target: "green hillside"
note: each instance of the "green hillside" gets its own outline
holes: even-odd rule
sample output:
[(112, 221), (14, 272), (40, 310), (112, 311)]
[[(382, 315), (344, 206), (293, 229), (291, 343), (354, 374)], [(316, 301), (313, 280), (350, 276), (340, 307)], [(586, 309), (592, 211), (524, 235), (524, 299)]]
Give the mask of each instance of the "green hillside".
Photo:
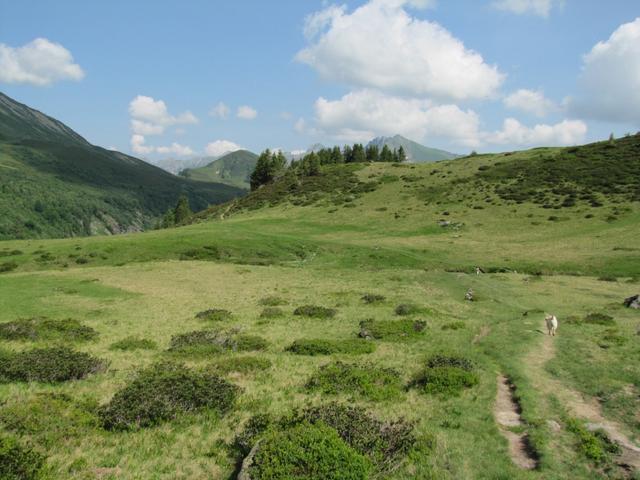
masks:
[(407, 156), (408, 161), (417, 163), (432, 162), (453, 159), (460, 155), (438, 149), (427, 147), (404, 137), (400, 135), (396, 135), (392, 137), (378, 137), (372, 140), (368, 145), (375, 145), (381, 150), (386, 145), (392, 151), (398, 150), (402, 146)]
[[(640, 435), (640, 360), (639, 311), (623, 307), (623, 299), (640, 292), (640, 178), (640, 135), (582, 146), (473, 156), (427, 164), (347, 164), (322, 166), (318, 175), (305, 177), (293, 170), (246, 196), (199, 212), (189, 226), (132, 234), (49, 240), (0, 241), (0, 438), (10, 437), (44, 462), (49, 479), (111, 478), (136, 479), (236, 478), (243, 461), (255, 446), (252, 476), (291, 478), (290, 464), (312, 465), (316, 473), (332, 468), (368, 479), (463, 479), (637, 479)], [(558, 336), (546, 335), (544, 312), (558, 315)], [(91, 356), (74, 356), (60, 345)]]
[(242, 194), (241, 190), (225, 185), (186, 180), (172, 175), (133, 157), (91, 145), (76, 133), (58, 121), (0, 94), (0, 212), (0, 239), (60, 237), (144, 230), (155, 224), (157, 218), (174, 205), (181, 194), (187, 195), (193, 209), (200, 210), (211, 204), (223, 202)]
[(248, 190), (249, 188), (249, 178), (255, 167), (258, 156), (250, 151), (240, 150), (225, 155), (217, 159), (205, 166), (198, 168), (192, 168), (183, 170), (180, 175), (188, 179), (207, 182), (215, 182), (229, 185)]

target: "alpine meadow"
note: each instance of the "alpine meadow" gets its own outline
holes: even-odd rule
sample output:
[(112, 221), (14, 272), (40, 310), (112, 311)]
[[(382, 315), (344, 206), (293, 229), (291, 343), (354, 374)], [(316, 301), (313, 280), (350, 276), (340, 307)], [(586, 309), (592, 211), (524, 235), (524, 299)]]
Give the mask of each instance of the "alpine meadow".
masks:
[(480, 1), (354, 0), (341, 5), (324, 2), (139, 2), (90, 5), (74, 0), (54, 6), (38, 0), (27, 6), (0, 1), (0, 480), (167, 480), (171, 479), (274, 480), (508, 480), (640, 480), (640, 131), (640, 18), (632, 0), (607, 7), (595, 1), (513, 0)]

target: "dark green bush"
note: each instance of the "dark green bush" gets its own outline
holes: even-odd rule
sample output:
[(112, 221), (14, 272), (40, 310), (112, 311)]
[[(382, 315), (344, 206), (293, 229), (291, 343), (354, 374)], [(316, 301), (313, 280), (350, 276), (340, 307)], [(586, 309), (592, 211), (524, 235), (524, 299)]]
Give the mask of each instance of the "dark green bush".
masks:
[(600, 430), (594, 432), (588, 431), (581, 422), (575, 419), (569, 419), (567, 422), (567, 429), (577, 437), (578, 441), (578, 448), (585, 457), (594, 463), (599, 466), (609, 463), (612, 459), (612, 455), (617, 455), (621, 453), (619, 446), (610, 440), (604, 431)]
[(446, 396), (456, 396), (463, 390), (477, 385), (479, 381), (478, 376), (473, 372), (457, 367), (435, 367), (425, 369), (423, 373), (413, 382), (413, 385), (418, 386), (426, 393), (431, 394), (442, 394)]
[(207, 309), (209, 310), (202, 311), (196, 314), (196, 318), (201, 320), (212, 321), (222, 321), (230, 319), (232, 316), (231, 312), (223, 309)]
[(383, 302), (386, 298), (382, 295), (376, 294), (365, 294), (362, 298), (363, 302), (367, 304), (374, 304)]
[(418, 306), (414, 304), (399, 304), (395, 310), (395, 314), (401, 316), (405, 316), (417, 314), (422, 312), (422, 309)]
[(294, 315), (323, 319), (334, 317), (337, 312), (333, 309), (312, 305), (305, 305), (300, 307), (299, 307), (294, 310)]
[(153, 350), (157, 348), (157, 344), (152, 340), (133, 337), (127, 337), (114, 343), (110, 345), (110, 350), (130, 351), (137, 350)]
[(265, 306), (271, 306), (273, 307), (286, 305), (288, 302), (284, 299), (280, 297), (276, 296), (269, 296), (262, 298), (259, 302), (260, 305)]
[(265, 307), (262, 311), (260, 315), (260, 318), (278, 318), (284, 316), (285, 313), (281, 308), (277, 307)]
[(95, 330), (73, 319), (55, 320), (44, 317), (34, 317), (27, 319), (20, 319), (10, 322), (0, 324), (0, 339), (9, 340), (27, 340), (32, 341), (55, 340), (66, 340), (70, 341), (83, 340), (91, 340), (96, 338), (98, 334)]
[(15, 439), (5, 436), (0, 436), (0, 479), (5, 480), (36, 480), (42, 477), (42, 471), (45, 461), (44, 457), (30, 448), (19, 444)]
[(341, 480), (364, 480), (368, 478), (372, 467), (369, 461), (363, 456), (347, 445), (332, 428), (322, 424), (311, 425), (307, 422), (282, 431), (269, 432), (262, 440), (250, 468), (250, 475), (253, 480), (287, 480), (291, 479), (304, 480), (308, 479)]
[(369, 341), (356, 339), (338, 340), (310, 339), (301, 339), (293, 342), (290, 346), (286, 348), (286, 351), (300, 355), (308, 355), (312, 356), (317, 355), (346, 354), (367, 354), (375, 351), (375, 344)]
[(18, 264), (16, 262), (12, 261), (7, 261), (9, 262), (3, 262), (0, 266), (0, 273), (4, 273), (12, 271), (18, 268)]
[(199, 354), (203, 355), (218, 354), (227, 351), (246, 351), (265, 350), (268, 346), (268, 342), (262, 338), (258, 336), (234, 333), (225, 333), (220, 331), (210, 330), (203, 330), (179, 334), (172, 337), (169, 350), (171, 352), (185, 354)]
[(83, 352), (78, 352), (65, 347), (55, 347), (30, 350), (15, 353), (5, 352), (0, 352), (0, 382), (11, 382), (15, 381), (30, 382), (34, 381), (50, 383), (81, 379), (91, 374), (103, 371), (106, 367), (106, 362)]
[(110, 430), (124, 430), (148, 427), (173, 419), (183, 413), (210, 410), (223, 414), (231, 409), (238, 394), (238, 388), (212, 373), (198, 373), (178, 364), (170, 363), (160, 363), (138, 373), (135, 379), (115, 394), (109, 403), (100, 408), (99, 413), (103, 427)]
[(0, 257), (15, 256), (21, 255), (24, 253), (20, 250), (16, 250), (18, 249), (14, 250), (6, 250), (0, 251)]
[(420, 336), (427, 326), (426, 322), (422, 321), (406, 320), (377, 320), (369, 319), (360, 322), (360, 329), (359, 336), (363, 338), (367, 338), (391, 340), (405, 339)]
[(240, 373), (245, 374), (267, 370), (272, 367), (272, 363), (269, 359), (265, 358), (250, 356), (230, 356), (217, 360), (211, 364), (211, 369), (216, 372), (223, 374), (234, 373)]
[(306, 388), (312, 391), (316, 390), (326, 394), (354, 394), (375, 401), (386, 400), (398, 397), (402, 387), (400, 374), (395, 370), (387, 368), (378, 367), (371, 364), (360, 365), (346, 364), (342, 362), (335, 362), (320, 367), (314, 375), (307, 381)]
[(233, 351), (260, 351), (268, 349), (269, 343), (261, 337), (255, 335), (239, 334), (234, 336), (229, 337), (225, 343), (225, 347)]
[(611, 326), (615, 325), (615, 320), (610, 316), (606, 314), (600, 313), (590, 313), (584, 317), (584, 321), (585, 323), (602, 325)]
[(427, 368), (449, 367), (453, 367), (460, 368), (467, 371), (473, 371), (475, 367), (474, 363), (470, 360), (466, 358), (457, 356), (435, 355), (428, 359), (427, 364)]

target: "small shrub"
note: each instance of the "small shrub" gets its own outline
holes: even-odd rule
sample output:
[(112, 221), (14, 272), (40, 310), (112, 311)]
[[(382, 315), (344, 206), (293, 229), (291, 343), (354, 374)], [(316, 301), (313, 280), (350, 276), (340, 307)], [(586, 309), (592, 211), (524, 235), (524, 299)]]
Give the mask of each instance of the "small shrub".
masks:
[(445, 324), (441, 327), (443, 331), (444, 330), (458, 330), (466, 328), (466, 324), (462, 321), (455, 321), (457, 322), (453, 322)]
[(9, 262), (3, 262), (0, 266), (0, 273), (3, 273), (10, 272), (18, 268), (18, 264), (16, 262), (12, 261), (7, 261)]
[(98, 334), (95, 330), (73, 319), (55, 320), (44, 317), (35, 317), (27, 319), (20, 319), (10, 322), (0, 324), (0, 339), (9, 340), (41, 341), (46, 340), (66, 340), (71, 341), (88, 340), (92, 340), (96, 338)]
[(425, 393), (432, 394), (442, 394), (446, 396), (456, 396), (463, 390), (477, 385), (479, 381), (478, 376), (474, 373), (458, 367), (435, 367), (431, 368), (427, 368), (422, 374), (412, 385), (419, 385)]
[(265, 307), (262, 311), (260, 315), (260, 318), (277, 318), (281, 317), (285, 315), (285, 313), (281, 308), (277, 307)]
[(87, 258), (83, 257), (79, 257), (74, 261), (78, 264), (88, 264), (89, 262), (89, 260)]
[(272, 363), (269, 359), (251, 356), (231, 356), (229, 357), (221, 358), (210, 365), (212, 370), (221, 374), (238, 373), (245, 374), (267, 370), (272, 367)]
[(307, 339), (293, 341), (293, 344), (286, 348), (286, 351), (299, 355), (307, 355), (311, 356), (320, 355), (343, 354), (367, 354), (375, 351), (375, 343), (367, 341), (355, 339), (339, 340)]
[(110, 350), (130, 351), (139, 350), (153, 350), (157, 348), (157, 344), (153, 341), (149, 339), (144, 339), (133, 337), (127, 337), (123, 339), (114, 343), (110, 345)]
[(422, 310), (419, 306), (412, 304), (399, 304), (395, 310), (395, 314), (401, 316), (407, 316), (417, 314), (422, 312)]
[(336, 313), (336, 310), (320, 306), (312, 305), (305, 305), (299, 307), (294, 310), (294, 315), (307, 317), (312, 318), (325, 319), (334, 317)]
[(103, 371), (107, 363), (86, 353), (74, 351), (66, 347), (53, 347), (24, 351), (16, 353), (0, 352), (0, 383), (17, 381), (24, 382), (30, 382), (34, 381), (50, 383), (81, 379), (91, 374)]
[(364, 338), (394, 340), (412, 338), (420, 336), (425, 329), (427, 325), (425, 321), (403, 320), (377, 320), (369, 319), (360, 322), (360, 328), (359, 337)]
[(584, 317), (584, 321), (585, 323), (601, 325), (611, 326), (615, 325), (615, 320), (610, 316), (606, 314), (600, 313), (590, 313)]
[(284, 299), (280, 297), (276, 296), (269, 296), (262, 298), (259, 302), (260, 305), (265, 306), (273, 306), (271, 307), (287, 305), (285, 304), (289, 303)]
[(610, 282), (616, 282), (618, 281), (616, 277), (614, 276), (608, 275), (604, 275), (599, 277), (598, 278), (599, 281)]
[(209, 310), (202, 311), (196, 314), (196, 318), (201, 320), (212, 321), (222, 321), (230, 319), (232, 316), (231, 312), (223, 309), (207, 309)]
[(615, 443), (610, 440), (604, 431), (598, 430), (594, 432), (587, 430), (581, 422), (575, 419), (569, 419), (567, 422), (567, 429), (577, 437), (578, 441), (578, 448), (583, 455), (594, 463), (599, 466), (611, 462), (611, 456), (620, 454), (620, 447)]
[(183, 413), (210, 410), (223, 414), (230, 410), (234, 403), (238, 393), (238, 388), (212, 373), (197, 373), (179, 364), (167, 363), (160, 363), (140, 372), (132, 382), (116, 393), (109, 403), (100, 408), (99, 413), (103, 427), (109, 430), (127, 430), (153, 426), (172, 419)]
[(249, 470), (250, 477), (255, 480), (295, 479), (299, 480), (314, 479), (337, 480), (363, 480), (367, 479), (372, 468), (371, 464), (366, 458), (347, 445), (334, 430), (323, 424), (312, 425), (308, 423), (303, 423), (285, 430), (270, 432), (262, 440)]
[(193, 355), (205, 355), (218, 354), (228, 351), (248, 351), (263, 350), (268, 347), (268, 342), (259, 336), (233, 333), (224, 333), (219, 331), (209, 330), (203, 330), (201, 331), (194, 331), (176, 335), (171, 338), (169, 351), (175, 353)]
[(427, 368), (449, 367), (453, 367), (462, 369), (468, 371), (473, 371), (475, 367), (474, 363), (470, 360), (466, 358), (456, 356), (434, 355), (428, 359), (427, 364)]
[(367, 304), (376, 304), (385, 301), (385, 297), (383, 295), (375, 294), (365, 294), (362, 298), (363, 302)]
[(19, 444), (15, 439), (5, 436), (0, 436), (0, 478), (4, 480), (36, 480), (42, 477), (42, 470), (44, 466), (45, 458), (41, 455), (30, 448)]
[(374, 401), (387, 400), (398, 397), (402, 388), (399, 372), (392, 369), (377, 367), (371, 364), (359, 365), (347, 364), (340, 362), (335, 362), (323, 366), (307, 381), (306, 388), (312, 391), (316, 390), (326, 394), (355, 394)]
[(0, 257), (14, 256), (18, 256), (23, 254), (24, 253), (20, 250), (16, 250), (8, 250), (0, 251)]
[(228, 338), (225, 344), (226, 348), (235, 351), (260, 351), (268, 349), (269, 344), (266, 340), (259, 336), (243, 334), (239, 334)]

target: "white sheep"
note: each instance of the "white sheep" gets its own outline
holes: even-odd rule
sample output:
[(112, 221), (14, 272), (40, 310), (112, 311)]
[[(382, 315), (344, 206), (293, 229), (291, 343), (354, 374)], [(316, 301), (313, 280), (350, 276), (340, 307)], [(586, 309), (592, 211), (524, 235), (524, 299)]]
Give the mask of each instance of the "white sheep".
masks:
[(558, 326), (558, 321), (555, 315), (545, 315), (545, 320), (549, 335), (555, 336)]

